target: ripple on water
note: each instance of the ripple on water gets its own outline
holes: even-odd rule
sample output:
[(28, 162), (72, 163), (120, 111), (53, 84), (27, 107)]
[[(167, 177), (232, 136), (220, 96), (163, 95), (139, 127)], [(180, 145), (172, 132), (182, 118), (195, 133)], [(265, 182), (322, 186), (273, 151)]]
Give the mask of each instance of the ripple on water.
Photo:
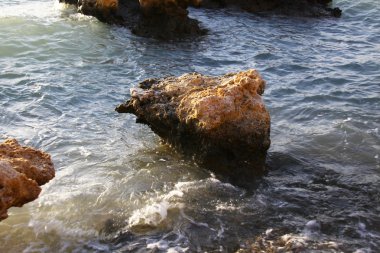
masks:
[[(22, 143), (46, 150), (52, 155), (57, 171), (56, 178), (44, 187), (40, 199), (20, 209), (10, 209), (10, 217), (0, 224), (0, 249), (6, 252), (53, 251), (107, 252), (118, 251), (198, 252), (209, 251), (233, 252), (247, 241), (270, 230), (283, 232), (301, 240), (307, 234), (317, 233), (320, 240), (343, 244), (342, 251), (369, 250), (375, 251), (380, 248), (379, 191), (379, 152), (380, 148), (379, 117), (380, 9), (374, 0), (338, 1), (344, 12), (341, 19), (313, 19), (249, 14), (233, 10), (213, 10), (191, 9), (189, 13), (210, 31), (209, 35), (193, 41), (161, 42), (133, 36), (126, 28), (109, 26), (50, 0), (29, 2), (17, 0), (0, 2), (0, 138), (17, 137)], [(248, 68), (257, 68), (268, 83), (264, 98), (272, 117), (272, 144), (268, 159), (268, 175), (253, 181), (251, 189), (242, 189), (229, 184), (162, 143), (146, 126), (135, 124), (135, 116), (115, 114), (114, 107), (128, 97), (129, 88), (146, 78), (166, 76), (198, 71), (212, 76)]]

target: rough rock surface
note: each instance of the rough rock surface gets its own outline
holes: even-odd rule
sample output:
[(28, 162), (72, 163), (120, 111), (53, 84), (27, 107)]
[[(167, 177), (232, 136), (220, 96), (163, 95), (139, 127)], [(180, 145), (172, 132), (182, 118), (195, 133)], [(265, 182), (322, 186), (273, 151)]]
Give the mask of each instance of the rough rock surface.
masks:
[(41, 151), (33, 149), (33, 148), (20, 146), (15, 139), (9, 139), (0, 144), (0, 220), (7, 218), (7, 209), (13, 206), (21, 207), (24, 204), (37, 198), (41, 190), (39, 186), (45, 184), (54, 177), (55, 173), (53, 164), (49, 155)]
[(155, 133), (171, 144), (188, 154), (195, 154), (196, 160), (210, 168), (223, 174), (238, 176), (242, 173), (256, 174), (263, 171), (265, 163), (266, 152), (270, 145), (270, 116), (264, 105), (261, 95), (264, 93), (265, 83), (256, 70), (249, 70), (244, 72), (234, 73), (219, 77), (204, 76), (196, 73), (188, 74), (178, 77), (170, 77), (162, 79), (150, 79), (140, 83), (140, 87), (131, 89), (131, 99), (116, 108), (119, 113), (131, 113), (137, 115), (137, 122), (148, 124)]
[[(80, 12), (86, 15), (89, 15), (97, 17), (100, 21), (106, 22), (113, 23), (117, 21), (117, 17), (116, 17), (118, 9), (119, 9), (119, 1), (117, 0), (77, 0), (78, 7)], [(74, 1), (76, 0), (70, 0), (70, 5)]]
[(186, 37), (192, 37), (205, 34), (206, 30), (201, 28), (198, 21), (189, 17), (187, 9), (189, 6), (209, 8), (237, 7), (246, 11), (253, 12), (259, 12), (268, 11), (288, 15), (292, 15), (311, 16), (315, 17), (322, 16), (332, 16), (339, 17), (342, 11), (338, 8), (330, 8), (331, 0), (58, 0), (63, 3), (78, 5), (79, 12), (96, 17), (103, 22), (122, 25), (130, 28), (132, 32), (139, 36), (150, 37), (167, 40)]

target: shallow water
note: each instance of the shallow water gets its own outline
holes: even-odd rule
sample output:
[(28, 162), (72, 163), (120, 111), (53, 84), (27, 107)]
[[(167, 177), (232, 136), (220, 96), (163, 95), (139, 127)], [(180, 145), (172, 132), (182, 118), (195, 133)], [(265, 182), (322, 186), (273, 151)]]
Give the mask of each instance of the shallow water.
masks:
[[(313, 235), (315, 240), (338, 242), (343, 252), (378, 252), (380, 248), (380, 135), (380, 7), (375, 0), (337, 1), (336, 5), (344, 9), (342, 18), (311, 19), (247, 14), (229, 10), (213, 11), (191, 10), (191, 15), (211, 31), (208, 35), (195, 41), (161, 42), (133, 36), (127, 29), (100, 23), (96, 19), (76, 14), (72, 9), (48, 0), (25, 1), (9, 0), (0, 2), (0, 139), (17, 138), (21, 143), (45, 150), (51, 154), (57, 171), (55, 179), (45, 186), (39, 199), (22, 207), (9, 209), (10, 217), (0, 223), (0, 252), (149, 252), (155, 249), (159, 252), (232, 252), (268, 229), (283, 229), (286, 233), (307, 234), (309, 220), (316, 220), (321, 227)], [(198, 166), (161, 143), (148, 127), (134, 123), (134, 116), (114, 113), (114, 107), (128, 98), (129, 89), (145, 78), (180, 74), (195, 71), (212, 75), (247, 69), (257, 68), (268, 83), (264, 98), (272, 118), (271, 146), (268, 159), (269, 174), (254, 181), (250, 189), (243, 189), (218, 179), (210, 172)]]

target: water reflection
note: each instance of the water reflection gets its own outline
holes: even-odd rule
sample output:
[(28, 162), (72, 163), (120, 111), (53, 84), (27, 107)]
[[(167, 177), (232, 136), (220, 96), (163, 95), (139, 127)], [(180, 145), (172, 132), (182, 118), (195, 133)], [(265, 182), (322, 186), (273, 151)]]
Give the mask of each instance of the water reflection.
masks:
[[(378, 89), (379, 77), (379, 9), (375, 1), (340, 1), (344, 14), (341, 19), (294, 19), (275, 16), (256, 16), (240, 12), (191, 10), (191, 14), (210, 30), (209, 35), (195, 42), (161, 43), (135, 37), (123, 28), (109, 26), (71, 12), (54, 10), (53, 2), (49, 0), (30, 3), (19, 1), (1, 1), (0, 9), (0, 138), (15, 137), (23, 143), (51, 153), (57, 169), (57, 177), (43, 188), (43, 192), (38, 200), (23, 207), (11, 209), (9, 218), (0, 223), (0, 252), (112, 252), (187, 251), (211, 251), (232, 252), (244, 243), (271, 229), (279, 235), (290, 233), (300, 236), (313, 224), (318, 224), (317, 238), (345, 245), (340, 251), (375, 250), (380, 249), (379, 192), (379, 104)], [(133, 116), (116, 114), (113, 108), (127, 98), (130, 87), (145, 79), (196, 71), (210, 75), (217, 75), (249, 68), (257, 68), (269, 84), (264, 97), (272, 117), (272, 144), (267, 161), (267, 173), (253, 179), (244, 187), (197, 164), (166, 146), (145, 126), (136, 124)], [(37, 5), (40, 11), (32, 12)]]

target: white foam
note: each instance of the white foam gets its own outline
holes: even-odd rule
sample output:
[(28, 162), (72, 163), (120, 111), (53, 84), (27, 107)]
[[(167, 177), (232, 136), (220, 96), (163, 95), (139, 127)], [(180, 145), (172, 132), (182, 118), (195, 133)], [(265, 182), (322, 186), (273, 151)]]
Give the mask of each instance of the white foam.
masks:
[(68, 8), (65, 4), (59, 4), (58, 1), (33, 2), (28, 2), (28, 1), (21, 4), (14, 5), (0, 6), (0, 17), (33, 17), (44, 18), (53, 16), (57, 16), (61, 10)]
[(164, 240), (158, 240), (160, 241), (149, 243), (148, 243), (146, 248), (154, 251), (155, 253), (155, 250), (165, 251), (167, 253), (183, 253), (188, 251), (189, 250), (188, 246), (187, 248), (179, 247), (180, 246), (170, 247), (170, 246), (168, 242)]
[[(150, 200), (148, 204), (144, 207), (134, 211), (128, 220), (128, 229), (132, 230), (138, 233), (143, 233), (157, 229), (167, 228), (173, 225), (173, 221), (179, 217), (175, 216), (178, 215), (193, 224), (209, 228), (208, 224), (197, 222), (195, 220), (184, 213), (184, 208), (185, 206), (182, 200), (185, 194), (191, 189), (196, 189), (200, 187), (198, 186), (213, 187), (223, 185), (219, 180), (211, 178), (205, 179), (207, 180), (184, 182), (180, 182), (175, 185), (174, 189), (165, 194), (162, 194)], [(155, 247), (159, 248), (164, 246), (159, 242), (151, 242), (149, 247)], [(235, 207), (225, 207), (220, 206), (220, 208), (230, 208), (235, 209)], [(225, 232), (223, 227), (221, 233)], [(182, 248), (179, 252), (184, 252)]]
[(371, 249), (365, 248), (361, 249), (358, 249), (352, 253), (371, 253), (372, 252)]
[(223, 210), (228, 211), (234, 211), (239, 209), (239, 207), (229, 204), (220, 204), (216, 205), (216, 210), (219, 211)]
[(188, 248), (183, 248), (176, 246), (178, 247), (170, 248), (166, 251), (168, 252), (166, 253), (179, 253), (186, 252), (190, 249)]
[(320, 223), (316, 220), (311, 220), (307, 222), (305, 226), (304, 233), (309, 236), (313, 234), (316, 234), (320, 232), (321, 227)]
[(149, 228), (154, 229), (161, 226), (165, 226), (165, 222), (168, 216), (168, 211), (170, 210), (183, 208), (182, 204), (170, 203), (164, 200), (160, 202), (145, 206), (144, 208), (140, 209), (134, 211), (128, 220), (129, 227), (133, 230), (140, 230), (140, 227), (144, 229)]
[(97, 231), (94, 229), (90, 229), (86, 227), (81, 228), (77, 226), (73, 226), (57, 219), (46, 220), (36, 219), (31, 219), (28, 224), (29, 227), (33, 228), (34, 232), (37, 234), (43, 233), (46, 234), (56, 233), (60, 235), (61, 236), (70, 237), (68, 238), (85, 237), (92, 237), (97, 235)]
[(273, 230), (274, 229), (270, 228), (266, 230), (265, 233), (268, 237), (273, 231)]
[(80, 148), (79, 146), (79, 151), (80, 155), (86, 158), (92, 154), (92, 152), (83, 146), (81, 146)]
[(187, 192), (192, 189), (209, 188), (219, 187), (226, 188), (230, 190), (240, 191), (238, 190), (241, 190), (237, 188), (229, 183), (224, 183), (217, 179), (212, 177), (203, 180), (195, 181), (179, 182), (175, 184), (175, 188), (181, 191)]
[(182, 191), (178, 190), (174, 190), (170, 191), (168, 194), (167, 193), (164, 197), (165, 200), (169, 200), (175, 197), (182, 198), (184, 194)]
[(352, 118), (348, 117), (347, 119), (343, 120), (343, 122), (348, 122), (352, 120)]
[(152, 243), (147, 244), (147, 248), (150, 249), (155, 249), (164, 250), (168, 249), (169, 245), (168, 247), (168, 242), (164, 240), (162, 240)]

